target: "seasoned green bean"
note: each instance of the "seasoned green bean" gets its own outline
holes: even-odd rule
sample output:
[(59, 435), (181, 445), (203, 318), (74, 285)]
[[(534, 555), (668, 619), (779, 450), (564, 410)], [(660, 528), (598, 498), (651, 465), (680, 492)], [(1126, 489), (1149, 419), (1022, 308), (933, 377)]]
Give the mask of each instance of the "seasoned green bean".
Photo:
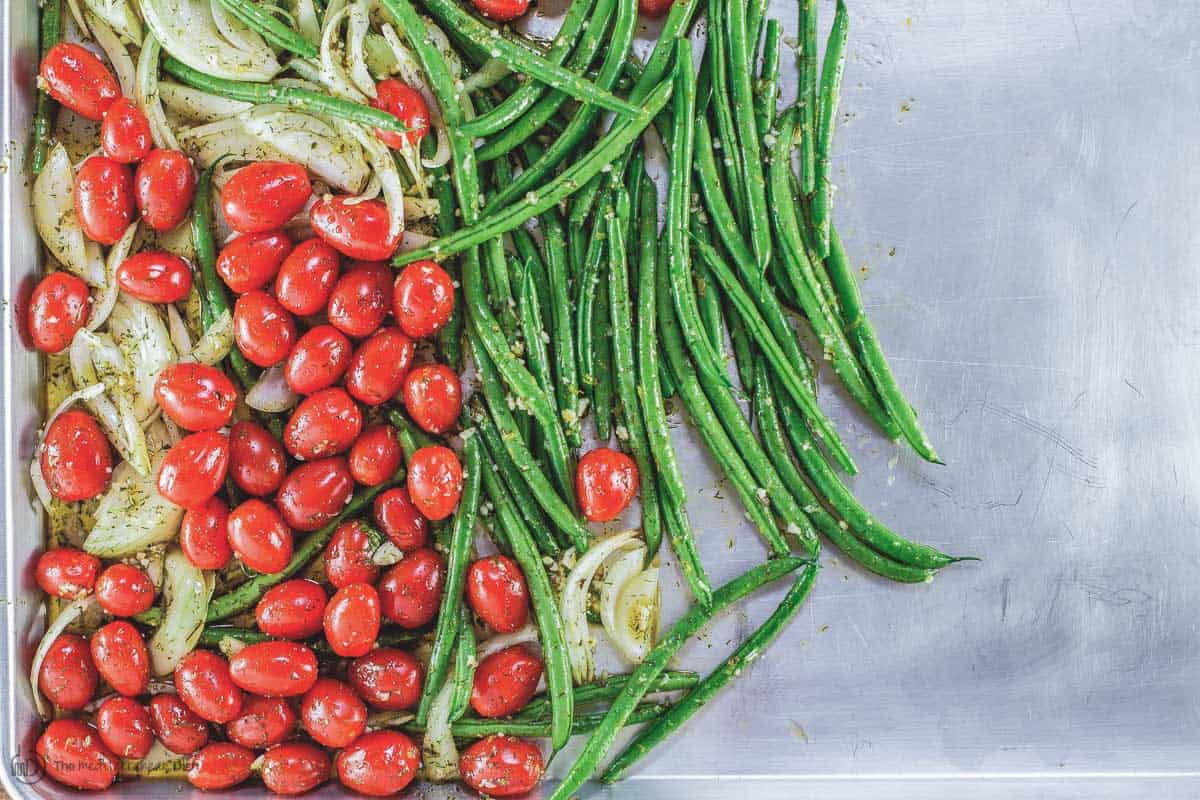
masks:
[(247, 27), (258, 33), (271, 44), (306, 58), (315, 58), (319, 55), (317, 47), (271, 14), (264, 10), (254, 0), (218, 0), (223, 8), (232, 14)]
[(817, 41), (817, 19), (816, 0), (798, 0), (801, 38), (798, 59), (800, 70), (799, 104), (802, 110), (802, 123), (799, 130), (800, 137), (802, 189), (805, 195), (812, 195), (815, 188), (816, 166), (816, 146), (818, 107), (817, 93), (819, 80)]
[[(573, 691), (574, 704), (577, 709), (592, 704), (608, 701), (618, 696), (631, 676), (628, 674), (615, 674), (593, 683), (576, 686)], [(657, 677), (648, 689), (647, 694), (688, 690), (696, 686), (700, 681), (700, 676), (693, 672), (666, 671)], [(524, 721), (537, 719), (546, 715), (550, 706), (549, 700), (543, 695), (532, 700), (515, 715), (513, 719)]]
[[(54, 116), (57, 104), (46, 91), (38, 90), (33, 129), (33, 152), (31, 158), (31, 173), (37, 176), (43, 169), (53, 131)], [(41, 8), (40, 33), (40, 52), (42, 59), (53, 46), (60, 41), (62, 24), (61, 15), (63, 0), (45, 0)]]
[(848, 14), (844, 0), (838, 0), (832, 28), (827, 42), (820, 82), (815, 163), (815, 186), (812, 209), (818, 255), (823, 259), (828, 256), (830, 239), (830, 214), (832, 203), (833, 186), (830, 179), (832, 142), (835, 130), (841, 84), (845, 65), (845, 50), (848, 32)]
[(761, 146), (759, 139), (755, 111), (755, 100), (752, 83), (752, 50), (748, 40), (746, 4), (737, 0), (728, 3), (730, 78), (732, 86), (733, 114), (744, 167), (745, 189), (748, 200), (748, 224), (749, 236), (760, 274), (765, 273), (771, 260), (772, 242), (766, 196), (766, 187)]
[(763, 61), (756, 99), (756, 116), (759, 134), (765, 145), (775, 121), (779, 91), (780, 50), (782, 32), (779, 20), (771, 19), (766, 22), (766, 33), (763, 48)]

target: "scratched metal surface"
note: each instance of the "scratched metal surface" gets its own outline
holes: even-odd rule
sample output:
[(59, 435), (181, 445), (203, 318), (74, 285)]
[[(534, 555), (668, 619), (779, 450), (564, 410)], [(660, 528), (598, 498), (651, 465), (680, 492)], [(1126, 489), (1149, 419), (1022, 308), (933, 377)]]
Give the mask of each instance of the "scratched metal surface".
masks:
[[(1196, 59), (1200, 5), (1168, 0), (855, 0), (837, 157), (837, 218), (855, 262), (865, 266), (864, 290), (887, 353), (949, 466), (933, 467), (875, 437), (833, 390), (824, 399), (849, 436), (863, 474), (852, 483), (860, 498), (897, 529), (953, 552), (979, 554), (985, 561), (948, 570), (929, 587), (899, 587), (875, 580), (827, 552), (823, 574), (806, 609), (769, 654), (619, 788), (585, 790), (584, 797), (705, 800), (739, 793), (758, 798), (1044, 797), (1048, 798), (1196, 797), (1200, 717), (1195, 688), (1200, 567), (1198, 481), (1200, 373), (1191, 364), (1200, 341), (1196, 264), (1200, 259), (1200, 89)], [(22, 676), (39, 624), (25, 571), (38, 540), (23, 471), (37, 417), (31, 399), (35, 363), (16, 341), (10, 316), (5, 335), (5, 432), (8, 634), (0, 645), (8, 662), (3, 763), (10, 788), (12, 754), (28, 752), (33, 721)], [(35, 268), (21, 169), (27, 126), (33, 20), (7, 3), (4, 195), (5, 297), (12, 298)], [(726, 579), (762, 558), (762, 548), (722, 494), (708, 463), (683, 428), (677, 431), (696, 496), (691, 508), (714, 579)], [(678, 659), (690, 669), (711, 666), (772, 609), (779, 592), (764, 594), (721, 620)], [(162, 785), (121, 786), (121, 795), (160, 796)], [(792, 34), (795, 2), (773, 2)], [(27, 795), (54, 796), (43, 783), (16, 787)], [(679, 592), (671, 587), (667, 613), (677, 613)], [(570, 762), (570, 750), (555, 762), (556, 774)]]

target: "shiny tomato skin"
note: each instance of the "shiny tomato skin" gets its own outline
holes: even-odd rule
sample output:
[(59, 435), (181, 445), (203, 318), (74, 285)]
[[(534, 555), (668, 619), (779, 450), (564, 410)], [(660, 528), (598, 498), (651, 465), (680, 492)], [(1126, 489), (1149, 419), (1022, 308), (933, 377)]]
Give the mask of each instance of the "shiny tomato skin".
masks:
[(221, 207), (224, 218), (231, 229), (241, 233), (257, 233), (281, 227), (302, 210), (312, 194), (312, 185), (303, 167), (292, 163), (276, 161), (264, 161), (254, 163), (237, 171), (221, 190)]
[(522, 645), (515, 645), (491, 654), (480, 661), (475, 674), (470, 702), (473, 709), (481, 716), (489, 718), (508, 716), (517, 712), (527, 704), (534, 695), (543, 672), (543, 662)]
[(333, 387), (316, 392), (302, 400), (293, 413), (284, 430), (284, 446), (292, 457), (298, 460), (311, 460), (335, 455), (348, 450), (362, 430), (362, 415), (351, 396), (341, 387)]
[(347, 747), (340, 751), (336, 758), (336, 769), (340, 783), (355, 792), (372, 797), (390, 797), (404, 790), (416, 776), (421, 762), (421, 753), (414, 741), (402, 732), (390, 730), (380, 730), (363, 734)]
[(158, 250), (146, 250), (128, 257), (119, 266), (116, 273), (117, 281), (123, 291), (145, 302), (160, 304), (179, 302), (188, 296), (193, 282), (191, 269), (185, 260), (169, 252)]
[(230, 459), (229, 474), (241, 490), (253, 496), (266, 496), (276, 491), (283, 482), (287, 467), (286, 455), (280, 442), (266, 429), (250, 421), (243, 421), (235, 424), (230, 431)]
[(525, 14), (530, 4), (530, 0), (470, 0), (476, 9), (485, 17), (500, 22), (508, 22)]
[(45, 353), (58, 353), (66, 349), (71, 343), (76, 333), (85, 326), (91, 310), (90, 290), (83, 280), (66, 272), (55, 271), (43, 278), (34, 289), (30, 298), (28, 314), (28, 329), (31, 341), (36, 349)]
[(522, 795), (533, 792), (544, 771), (544, 762), (541, 752), (533, 742), (503, 734), (495, 734), (479, 740), (465, 749), (460, 756), (459, 769), (463, 782), (482, 795), (490, 797), (504, 797)]
[(205, 431), (190, 434), (171, 447), (163, 459), (158, 473), (157, 484), (159, 494), (171, 502), (184, 508), (193, 508), (202, 504), (215, 495), (222, 485), (228, 471), (229, 449), (227, 436), (216, 431)]
[(293, 534), (278, 511), (272, 506), (257, 497), (243, 502), (230, 513), (227, 524), (228, 540), (232, 549), (248, 568), (263, 574), (273, 574), (285, 569), (293, 553)]
[(367, 405), (374, 406), (387, 402), (400, 393), (413, 359), (414, 345), (411, 339), (397, 328), (387, 327), (379, 330), (359, 345), (350, 362), (345, 381), (345, 387), (354, 398)]
[(352, 338), (362, 338), (370, 335), (380, 328), (388, 312), (389, 287), (391, 282), (391, 269), (383, 262), (359, 262), (350, 264), (336, 282), (327, 303), (327, 313), (330, 323)]
[(119, 767), (119, 761), (93, 729), (80, 720), (70, 719), (60, 719), (50, 722), (37, 741), (36, 752), (46, 774), (58, 782), (76, 789), (96, 791), (107, 789), (116, 779)]
[(134, 178), (137, 203), (144, 222), (156, 231), (170, 231), (183, 221), (190, 209), (196, 185), (196, 179), (187, 156), (179, 150), (154, 149), (141, 162)]
[(343, 523), (337, 528), (326, 549), (324, 559), (324, 572), (329, 583), (338, 589), (353, 583), (374, 583), (380, 571), (379, 567), (373, 563), (372, 556), (376, 547), (364, 524), (356, 519)]
[(155, 735), (167, 750), (180, 755), (189, 755), (206, 745), (209, 737), (207, 723), (193, 712), (175, 693), (162, 693), (151, 698), (148, 705), (152, 728)]
[(236, 237), (223, 247), (216, 260), (216, 270), (227, 286), (237, 294), (263, 289), (274, 280), (282, 264), (293, 248), (291, 240), (282, 230), (269, 230), (264, 232), (245, 233)]
[(317, 235), (341, 253), (351, 258), (369, 261), (381, 261), (391, 258), (402, 238), (402, 232), (394, 236), (389, 235), (389, 213), (386, 204), (381, 201), (372, 199), (354, 203), (349, 196), (323, 198), (315, 203), (310, 210), (310, 224)]
[(104, 115), (100, 131), (101, 146), (106, 156), (121, 163), (135, 163), (143, 159), (150, 151), (153, 146), (152, 132), (147, 118), (140, 108), (127, 98), (120, 97), (110, 105)]
[(405, 333), (414, 338), (424, 338), (432, 336), (448, 322), (453, 312), (455, 301), (453, 280), (445, 270), (434, 261), (422, 260), (405, 266), (396, 277), (393, 286), (393, 312), (398, 325)]
[(227, 742), (216, 742), (208, 745), (191, 756), (188, 763), (187, 778), (192, 785), (204, 791), (217, 791), (234, 787), (248, 779), (252, 773), (251, 766), (255, 759), (254, 752), (242, 746)]
[(466, 577), (466, 591), (469, 604), (478, 616), (497, 633), (513, 633), (526, 624), (529, 614), (529, 597), (524, 575), (514, 560), (502, 555), (496, 555), (475, 560), (468, 569)]
[(275, 640), (248, 645), (237, 652), (230, 660), (230, 674), (234, 683), (244, 691), (267, 698), (281, 698), (302, 695), (312, 687), (318, 678), (318, 664), (315, 654), (308, 646), (295, 642), (283, 640)]
[(100, 495), (107, 487), (113, 470), (112, 455), (108, 441), (95, 419), (85, 411), (72, 408), (56, 417), (47, 430), (40, 451), (40, 468), (50, 493), (57, 499), (67, 502), (89, 499)]
[(376, 486), (393, 477), (401, 466), (403, 454), (398, 435), (395, 428), (387, 424), (379, 424), (366, 429), (352, 445), (348, 457), (348, 463), (351, 474), (358, 483), (368, 486)]
[(202, 718), (222, 725), (234, 719), (240, 714), (242, 702), (242, 691), (232, 680), (228, 662), (221, 655), (209, 650), (197, 649), (188, 654), (179, 662), (174, 673), (174, 682), (178, 694), (193, 712)]
[(293, 709), (286, 699), (246, 695), (240, 715), (225, 725), (225, 733), (229, 740), (244, 747), (257, 750), (264, 749), (280, 743), (289, 738), (295, 729), (297, 718)]
[(371, 100), (371, 105), (387, 112), (398, 118), (407, 129), (404, 133), (374, 129), (375, 135), (390, 148), (399, 150), (405, 148), (406, 144), (416, 145), (428, 134), (430, 126), (430, 116), (427, 102), (419, 92), (398, 79), (389, 78), (379, 82), (376, 86), (376, 97)]
[(325, 608), (323, 625), (326, 639), (335, 654), (342, 657), (359, 657), (369, 652), (376, 642), (381, 625), (380, 598), (375, 588), (368, 583), (354, 583), (338, 589)]
[(276, 794), (287, 796), (301, 795), (315, 788), (329, 779), (331, 768), (329, 756), (320, 748), (308, 743), (297, 742), (280, 744), (270, 749), (263, 755), (260, 776), (267, 789)]
[(652, 18), (658, 18), (666, 15), (669, 11), (675, 0), (638, 0), (638, 7), (640, 15)]
[(627, 454), (605, 447), (599, 447), (588, 452), (579, 460), (576, 476), (576, 491), (580, 508), (584, 516), (592, 522), (607, 522), (619, 516), (637, 494), (639, 479), (636, 463)]
[(295, 315), (304, 317), (316, 314), (326, 308), (340, 271), (340, 255), (335, 249), (318, 237), (312, 237), (299, 243), (284, 260), (275, 277), (274, 294), (281, 305)]
[(393, 622), (407, 629), (419, 628), (431, 622), (436, 616), (440, 606), (446, 571), (445, 563), (440, 555), (430, 548), (423, 548), (408, 553), (384, 575), (378, 587), (383, 615)]
[(118, 617), (129, 617), (146, 611), (153, 605), (155, 596), (155, 586), (144, 571), (128, 564), (116, 563), (106, 569), (96, 581), (95, 596), (100, 606), (108, 613)]
[(213, 497), (204, 503), (186, 511), (180, 527), (179, 542), (181, 549), (190, 562), (198, 568), (208, 570), (220, 570), (227, 566), (233, 555), (227, 536), (228, 506), (221, 498)]
[(95, 724), (101, 739), (108, 748), (121, 758), (140, 759), (148, 753), (154, 742), (154, 735), (149, 714), (145, 706), (133, 699), (122, 696), (114, 696), (104, 701), (96, 711)]
[(401, 711), (415, 707), (420, 700), (423, 682), (423, 671), (420, 661), (409, 652), (392, 648), (377, 648), (355, 660), (348, 670), (348, 680), (362, 699), (373, 708), (388, 711)]
[(363, 733), (366, 725), (367, 711), (364, 704), (347, 684), (331, 678), (320, 678), (300, 701), (300, 720), (305, 730), (315, 741), (327, 747), (338, 748), (347, 746)]
[(99, 673), (117, 693), (132, 697), (144, 693), (149, 685), (150, 675), (150, 662), (146, 644), (137, 628), (128, 621), (118, 620), (106, 624), (91, 636), (90, 647), (92, 658)]
[(332, 457), (298, 465), (285, 479), (276, 498), (276, 504), (285, 522), (295, 530), (310, 531), (320, 528), (339, 514), (350, 500), (354, 489), (354, 482), (344, 458), (340, 457)]
[(324, 589), (315, 581), (304, 579), (293, 579), (279, 584), (268, 590), (256, 606), (255, 615), (259, 630), (272, 637), (291, 639), (304, 639), (315, 635), (322, 630), (327, 597)]
[(412, 369), (405, 378), (403, 393), (405, 407), (411, 419), (425, 431), (436, 434), (444, 433), (453, 427), (459, 416), (462, 406), (461, 385), (457, 374), (444, 364), (424, 364)]
[(42, 591), (51, 596), (67, 599), (77, 599), (92, 590), (101, 566), (100, 560), (92, 555), (73, 547), (59, 547), (45, 551), (38, 559), (35, 569), (36, 580)]
[(185, 430), (194, 431), (214, 431), (229, 424), (237, 401), (237, 392), (231, 380), (220, 369), (195, 362), (180, 362), (168, 366), (160, 374), (156, 382), (154, 392), (157, 402), (167, 416)]
[(274, 298), (262, 291), (253, 291), (242, 295), (235, 303), (233, 317), (235, 342), (247, 359), (258, 366), (266, 368), (283, 361), (290, 352), (297, 338), (296, 320)]
[(420, 513), (432, 522), (449, 517), (454, 511), (461, 496), (463, 485), (462, 467), (455, 453), (445, 446), (428, 446), (416, 451), (408, 464), (407, 487), (410, 498)]
[(310, 329), (301, 336), (287, 358), (284, 368), (285, 380), (293, 391), (303, 395), (309, 395), (335, 385), (341, 378), (350, 364), (353, 349), (349, 339), (332, 325), (319, 325)]
[(133, 219), (135, 209), (134, 186), (134, 177), (129, 167), (104, 156), (92, 156), (81, 165), (76, 174), (74, 188), (74, 201), (77, 219), (88, 238), (105, 245), (113, 245), (120, 239)]
[(88, 641), (74, 633), (64, 632), (58, 636), (50, 646), (41, 664), (38, 677), (38, 687), (42, 694), (56, 706), (65, 710), (80, 710), (90, 702), (99, 682), (99, 674), (90, 652)]
[(399, 486), (385, 491), (376, 497), (373, 504), (373, 517), (378, 527), (392, 542), (397, 548), (406, 553), (423, 547), (427, 544), (429, 531), (429, 522), (417, 509), (410, 498), (407, 489)]
[(106, 112), (122, 95), (117, 79), (100, 58), (78, 44), (65, 42), (60, 42), (51, 47), (40, 63), (39, 75), (51, 97), (79, 115), (99, 122)]

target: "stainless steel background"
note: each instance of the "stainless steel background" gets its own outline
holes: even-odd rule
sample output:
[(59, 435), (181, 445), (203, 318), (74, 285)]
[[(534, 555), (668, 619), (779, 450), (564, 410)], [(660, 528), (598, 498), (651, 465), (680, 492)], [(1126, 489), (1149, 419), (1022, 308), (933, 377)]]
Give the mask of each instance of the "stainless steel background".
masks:
[[(855, 0), (837, 159), (837, 217), (854, 261), (865, 266), (864, 290), (886, 351), (949, 467), (928, 466), (867, 430), (836, 394), (827, 396), (863, 470), (853, 486), (861, 499), (899, 530), (954, 552), (979, 554), (985, 561), (949, 569), (929, 587), (899, 587), (875, 580), (827, 552), (824, 571), (805, 611), (768, 655), (621, 786), (584, 798), (875, 798), (1177, 798), (1200, 796), (1200, 710), (1196, 697), (1200, 563), (1198, 307), (1200, 247), (1200, 5), (1184, 0)], [(24, 473), (36, 422), (36, 359), (21, 347), (10, 312), (4, 334), (7, 631), (0, 652), (6, 669), (2, 763), (29, 751), (33, 722), (23, 675), (40, 623), (26, 568), (40, 538)], [(35, 20), (30, 3), (5, 1), (4, 193), (0, 201), (7, 313), (36, 268), (24, 179)], [(728, 501), (715, 499), (714, 474), (693, 443), (684, 443), (685, 461), (698, 494), (692, 508), (712, 575), (723, 580), (761, 558), (762, 548)], [(768, 613), (777, 594), (758, 596), (686, 649), (678, 663), (694, 669), (711, 665)], [(146, 784), (121, 787), (123, 794), (152, 797), (176, 790)], [(795, 1), (772, 3), (793, 35)], [(45, 781), (25, 793), (53, 796)]]

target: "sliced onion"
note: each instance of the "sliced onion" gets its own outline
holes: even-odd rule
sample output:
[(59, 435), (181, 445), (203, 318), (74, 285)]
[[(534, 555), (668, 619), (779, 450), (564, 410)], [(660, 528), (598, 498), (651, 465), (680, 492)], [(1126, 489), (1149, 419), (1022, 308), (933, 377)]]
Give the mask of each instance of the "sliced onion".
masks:
[(597, 580), (599, 588), (599, 613), (601, 624), (610, 637), (617, 626), (617, 602), (621, 591), (628, 581), (641, 572), (646, 554), (646, 548), (639, 546), (622, 551), (611, 558), (603, 573)]
[(358, 0), (349, 7), (349, 20), (346, 41), (346, 51), (349, 63), (349, 71), (352, 82), (366, 98), (374, 98), (376, 94), (375, 83), (367, 66), (365, 52), (365, 40), (370, 28), (370, 0)]
[(158, 148), (177, 150), (180, 146), (166, 119), (160, 100), (158, 90), (158, 76), (160, 49), (160, 44), (152, 32), (148, 32), (143, 43), (138, 59), (134, 99), (148, 119), (155, 144)]
[(415, 715), (409, 712), (401, 711), (383, 711), (370, 714), (367, 719), (367, 730), (376, 730), (384, 728), (401, 726), (415, 719)]
[(403, 560), (404, 554), (392, 541), (385, 541), (372, 553), (372, 563), (379, 566), (391, 566)]
[(49, 719), (49, 711), (41, 695), (38, 680), (41, 666), (55, 640), (77, 619), (97, 607), (94, 595), (88, 594), (73, 601), (64, 608), (59, 615), (47, 629), (35, 651), (30, 672), (30, 681), (35, 707), (39, 715)]
[(50, 415), (39, 433), (33, 456), (30, 463), (31, 481), (43, 506), (47, 511), (51, 510), (52, 496), (45, 481), (40, 462), (42, 439), (47, 431), (58, 416), (67, 410), (77, 402), (90, 400), (104, 393), (104, 384), (94, 383), (78, 390), (68, 395)]
[[(156, 739), (153, 743), (146, 756), (135, 761), (131, 760), (125, 760), (124, 765), (131, 765), (131, 769), (138, 777), (149, 778), (162, 778), (166, 779), (177, 778), (186, 773), (188, 765), (189, 757), (176, 754), (169, 750)], [(174, 693), (173, 685), (170, 693)]]
[(248, 406), (254, 409), (270, 413), (280, 413), (294, 407), (299, 400), (299, 396), (287, 383), (282, 365), (277, 365), (263, 372), (260, 378), (246, 394), (245, 401)]
[(102, 9), (112, 9), (118, 14), (129, 13), (137, 33), (136, 37), (129, 37), (132, 42), (141, 42), (141, 23), (130, 11), (124, 2), (107, 3), (94, 0), (88, 4), (90, 11), (94, 13), (85, 12), (93, 37), (107, 57), (117, 78), (123, 94), (128, 97), (133, 94), (135, 72), (134, 64), (120, 38), (100, 11)]
[(179, 355), (175, 348), (166, 325), (156, 306), (122, 293), (109, 319), (109, 330), (125, 358), (129, 373), (133, 378), (134, 391), (132, 400), (139, 421), (146, 419), (158, 405), (153, 391), (158, 375), (164, 368), (177, 361)]
[(162, 620), (149, 642), (152, 673), (159, 676), (171, 674), (182, 658), (194, 649), (204, 627), (210, 596), (210, 580), (206, 578), (204, 572), (193, 565), (178, 547), (173, 547), (166, 555)]
[(463, 82), (463, 90), (468, 94), (491, 88), (510, 75), (511, 71), (503, 60), (495, 58), (489, 58), (477, 71), (468, 76)]
[(628, 530), (598, 540), (582, 555), (568, 576), (559, 602), (565, 637), (565, 642), (571, 662), (573, 677), (577, 684), (590, 682), (593, 678), (593, 655), (587, 620), (587, 604), (589, 588), (594, 575), (609, 557), (636, 540), (637, 531)]
[(429, 780), (435, 782), (446, 782), (454, 780), (459, 776), (458, 765), (459, 755), (451, 730), (451, 709), (454, 693), (454, 671), (450, 669), (441, 688), (430, 705), (426, 728), (422, 744), (422, 754), (425, 776)]
[(179, 359), (182, 361), (192, 361), (211, 366), (220, 362), (228, 355), (233, 345), (233, 332), (232, 317), (229, 311), (224, 311), (205, 331), (189, 353)]
[(193, 348), (189, 331), (186, 323), (174, 304), (167, 304), (167, 326), (172, 343), (178, 353), (190, 354)]
[(605, 626), (610, 639), (619, 651), (633, 664), (641, 663), (654, 645), (658, 631), (660, 601), (659, 566), (653, 566), (643, 570), (626, 582), (619, 593), (615, 609), (615, 619), (612, 627)]
[(80, 6), (78, 0), (67, 0), (67, 4), (72, 17), (82, 34), (86, 36), (90, 33)]
[(96, 331), (107, 321), (119, 297), (120, 287), (116, 277), (116, 272), (122, 262), (128, 257), (140, 225), (135, 221), (126, 230), (120, 239), (110, 250), (105, 262), (105, 282), (98, 300), (94, 303), (87, 326), (88, 331)]
[[(397, 70), (406, 84), (421, 93), (425, 100), (430, 113), (430, 127), (437, 139), (437, 148), (433, 157), (422, 160), (423, 167), (433, 169), (448, 163), (451, 155), (449, 137), (439, 106), (425, 82), (423, 74), (413, 55), (408, 51), (392, 26), (385, 23), (381, 28), (381, 32), (396, 57), (397, 63)], [(451, 73), (457, 76), (461, 68)], [(457, 64), (457, 56), (453, 57)]]
[(59, 142), (51, 150), (42, 171), (36, 179), (33, 188), (33, 211), (36, 227), (49, 252), (65, 269), (94, 287), (104, 286), (104, 265), (99, 245), (85, 236), (76, 216), (73, 197), (74, 171), (65, 147)]
[(320, 41), (320, 23), (317, 11), (313, 0), (294, 0), (291, 4), (293, 17), (295, 18), (297, 31), (311, 44), (318, 45)]
[(491, 654), (515, 645), (539, 641), (539, 635), (537, 627), (532, 623), (527, 623), (524, 627), (511, 633), (495, 635), (477, 644), (477, 658), (481, 659)]
[(320, 75), (322, 83), (335, 95), (358, 102), (365, 102), (366, 96), (354, 86), (342, 65), (337, 44), (339, 30), (342, 22), (350, 16), (351, 7), (345, 6), (335, 11), (327, 8), (323, 26), (319, 54)]
[(236, 49), (249, 52), (253, 51), (264, 44), (264, 40), (256, 33), (227, 11), (222, 3), (216, 0), (210, 3), (210, 9), (214, 24), (222, 37), (233, 45)]
[(414, 219), (423, 219), (436, 217), (440, 209), (440, 202), (435, 198), (431, 198), (423, 197), (419, 198), (413, 197), (405, 197), (404, 201), (405, 207), (405, 215)]
[(389, 212), (389, 237), (399, 238), (405, 229), (405, 198), (403, 182), (399, 171), (388, 147), (363, 127), (353, 123), (344, 123), (343, 127), (351, 131), (363, 150), (381, 184), (383, 193)]
[(157, 491), (156, 476), (167, 448), (160, 446), (155, 448), (155, 454), (147, 475), (139, 475), (129, 462), (123, 462), (116, 467), (109, 485), (101, 497), (95, 512), (95, 521), (83, 545), (85, 551), (102, 558), (120, 558), (134, 555), (154, 545), (170, 542), (176, 536), (185, 511), (166, 500)]
[(190, 122), (207, 123), (231, 117), (253, 108), (253, 104), (219, 96), (182, 84), (170, 81), (160, 81), (158, 85), (159, 96), (167, 111)]
[(259, 82), (269, 81), (283, 69), (273, 50), (256, 35), (248, 40), (254, 43), (250, 49), (240, 49), (222, 35), (216, 24), (213, 13), (214, 3), (207, 0), (140, 0), (140, 9), (147, 26), (165, 50), (183, 63), (208, 75), (226, 79)]
[(222, 654), (228, 659), (230, 659), (247, 646), (247, 643), (233, 636), (223, 636), (218, 643), (218, 648)]
[(78, 331), (68, 352), (74, 385), (87, 385), (98, 381), (104, 384), (106, 393), (89, 399), (88, 405), (107, 436), (124, 459), (141, 475), (148, 475), (151, 466), (145, 436), (132, 403), (129, 372), (121, 351), (108, 335), (85, 330)]
[(421, 249), (435, 240), (435, 237), (431, 237), (418, 232), (410, 230), (406, 231), (397, 249), (398, 254)]

